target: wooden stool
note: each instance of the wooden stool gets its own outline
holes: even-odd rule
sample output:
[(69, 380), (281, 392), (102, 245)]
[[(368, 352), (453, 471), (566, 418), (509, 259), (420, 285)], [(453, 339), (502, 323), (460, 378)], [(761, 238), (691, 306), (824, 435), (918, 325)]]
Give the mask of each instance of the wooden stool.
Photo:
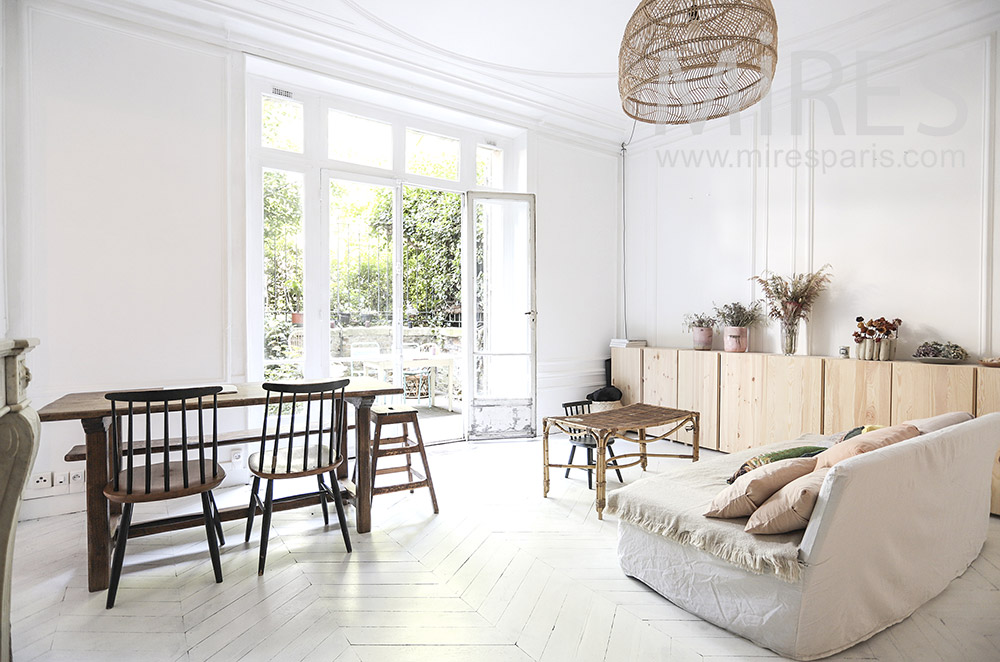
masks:
[[(372, 448), (372, 496), (406, 490), (413, 492), (415, 488), (427, 487), (430, 493), (434, 513), (438, 514), (439, 510), (415, 408), (406, 406), (389, 406), (381, 405), (371, 407), (371, 420), (375, 424)], [(380, 487), (374, 485), (378, 475), (406, 472), (408, 482), (390, 486)], [(405, 455), (406, 462), (405, 466), (377, 468), (379, 457)], [(382, 438), (383, 426), (398, 424), (402, 426), (402, 436)], [(418, 453), (423, 461), (423, 476), (413, 468), (410, 455)], [(412, 424), (416, 436), (415, 440), (409, 437), (409, 428)]]

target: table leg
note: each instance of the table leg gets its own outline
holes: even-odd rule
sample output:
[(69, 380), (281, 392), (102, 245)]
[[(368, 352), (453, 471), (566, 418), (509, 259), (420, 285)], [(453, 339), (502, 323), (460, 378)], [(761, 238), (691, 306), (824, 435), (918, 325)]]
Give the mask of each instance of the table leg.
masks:
[(428, 395), (429, 407), (434, 408), (436, 385), (437, 367), (432, 367), (428, 369)]
[(609, 434), (601, 432), (597, 438), (596, 484), (596, 507), (599, 520), (603, 520), (603, 512), (606, 502), (605, 496), (606, 490), (606, 451), (608, 438)]
[(639, 440), (641, 466), (642, 470), (646, 471), (648, 462), (647, 453), (647, 445), (645, 441), (646, 437), (646, 429), (641, 429), (638, 433), (640, 442)]
[(358, 481), (356, 487), (356, 507), (357, 529), (358, 533), (366, 533), (371, 531), (371, 512), (372, 490), (371, 459), (370, 412), (374, 397), (358, 398), (354, 403), (356, 412), (356, 430)]
[(700, 423), (700, 416), (696, 414), (693, 418), (692, 447), (692, 461), (695, 462), (699, 460)]
[(548, 442), (549, 438), (549, 425), (546, 419), (543, 423), (543, 498), (546, 498), (548, 493), (550, 484), (549, 469), (549, 446)]
[(106, 590), (109, 586), (111, 533), (110, 528), (109, 505), (103, 491), (108, 481), (108, 449), (107, 426), (104, 418), (82, 419), (82, 423), (86, 437), (86, 506), (88, 557), (88, 587), (91, 592)]

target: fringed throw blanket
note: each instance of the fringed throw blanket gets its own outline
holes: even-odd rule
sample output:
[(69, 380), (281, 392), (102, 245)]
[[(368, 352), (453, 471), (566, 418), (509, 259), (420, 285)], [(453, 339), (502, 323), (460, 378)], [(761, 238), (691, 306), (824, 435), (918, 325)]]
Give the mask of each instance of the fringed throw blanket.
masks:
[(619, 519), (681, 543), (690, 545), (756, 574), (772, 574), (787, 582), (797, 582), (799, 578), (798, 548), (804, 531), (775, 535), (755, 535), (744, 532), (747, 518), (725, 520), (706, 518), (703, 514), (716, 494), (727, 486), (726, 480), (748, 459), (763, 452), (773, 451), (804, 445), (829, 445), (827, 438), (819, 435), (804, 435), (798, 439), (684, 465), (660, 474), (651, 475), (609, 494), (607, 512), (616, 515)]

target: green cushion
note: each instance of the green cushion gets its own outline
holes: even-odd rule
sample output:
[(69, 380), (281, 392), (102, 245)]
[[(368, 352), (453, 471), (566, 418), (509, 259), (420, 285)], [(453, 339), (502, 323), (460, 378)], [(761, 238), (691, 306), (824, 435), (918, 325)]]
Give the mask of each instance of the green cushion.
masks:
[(809, 457), (817, 455), (826, 449), (825, 447), (813, 446), (803, 446), (783, 450), (766, 453), (756, 456), (746, 461), (733, 476), (728, 479), (727, 483), (731, 484), (742, 475), (756, 468), (769, 463), (790, 458)]

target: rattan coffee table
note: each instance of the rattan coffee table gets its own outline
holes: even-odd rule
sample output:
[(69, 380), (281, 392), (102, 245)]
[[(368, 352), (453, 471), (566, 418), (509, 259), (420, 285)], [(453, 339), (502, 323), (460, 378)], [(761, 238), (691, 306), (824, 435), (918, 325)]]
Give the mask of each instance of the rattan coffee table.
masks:
[[(646, 404), (632, 404), (617, 409), (575, 416), (546, 417), (543, 421), (543, 457), (544, 467), (543, 496), (547, 497), (550, 485), (549, 468), (568, 468), (591, 469), (596, 470), (596, 508), (599, 519), (603, 519), (603, 512), (606, 502), (606, 450), (609, 440), (618, 439), (639, 444), (639, 452), (616, 455), (616, 469), (640, 465), (645, 471), (648, 457), (669, 458), (689, 458), (693, 461), (699, 460), (699, 412), (674, 409)], [(551, 426), (567, 434), (591, 433), (597, 441), (595, 465), (550, 464), (548, 439)], [(665, 439), (686, 425), (693, 427), (692, 454), (656, 454), (647, 452), (646, 444)], [(648, 436), (648, 429), (667, 425), (667, 432), (654, 436)], [(621, 463), (625, 458), (637, 458), (627, 463)]]

